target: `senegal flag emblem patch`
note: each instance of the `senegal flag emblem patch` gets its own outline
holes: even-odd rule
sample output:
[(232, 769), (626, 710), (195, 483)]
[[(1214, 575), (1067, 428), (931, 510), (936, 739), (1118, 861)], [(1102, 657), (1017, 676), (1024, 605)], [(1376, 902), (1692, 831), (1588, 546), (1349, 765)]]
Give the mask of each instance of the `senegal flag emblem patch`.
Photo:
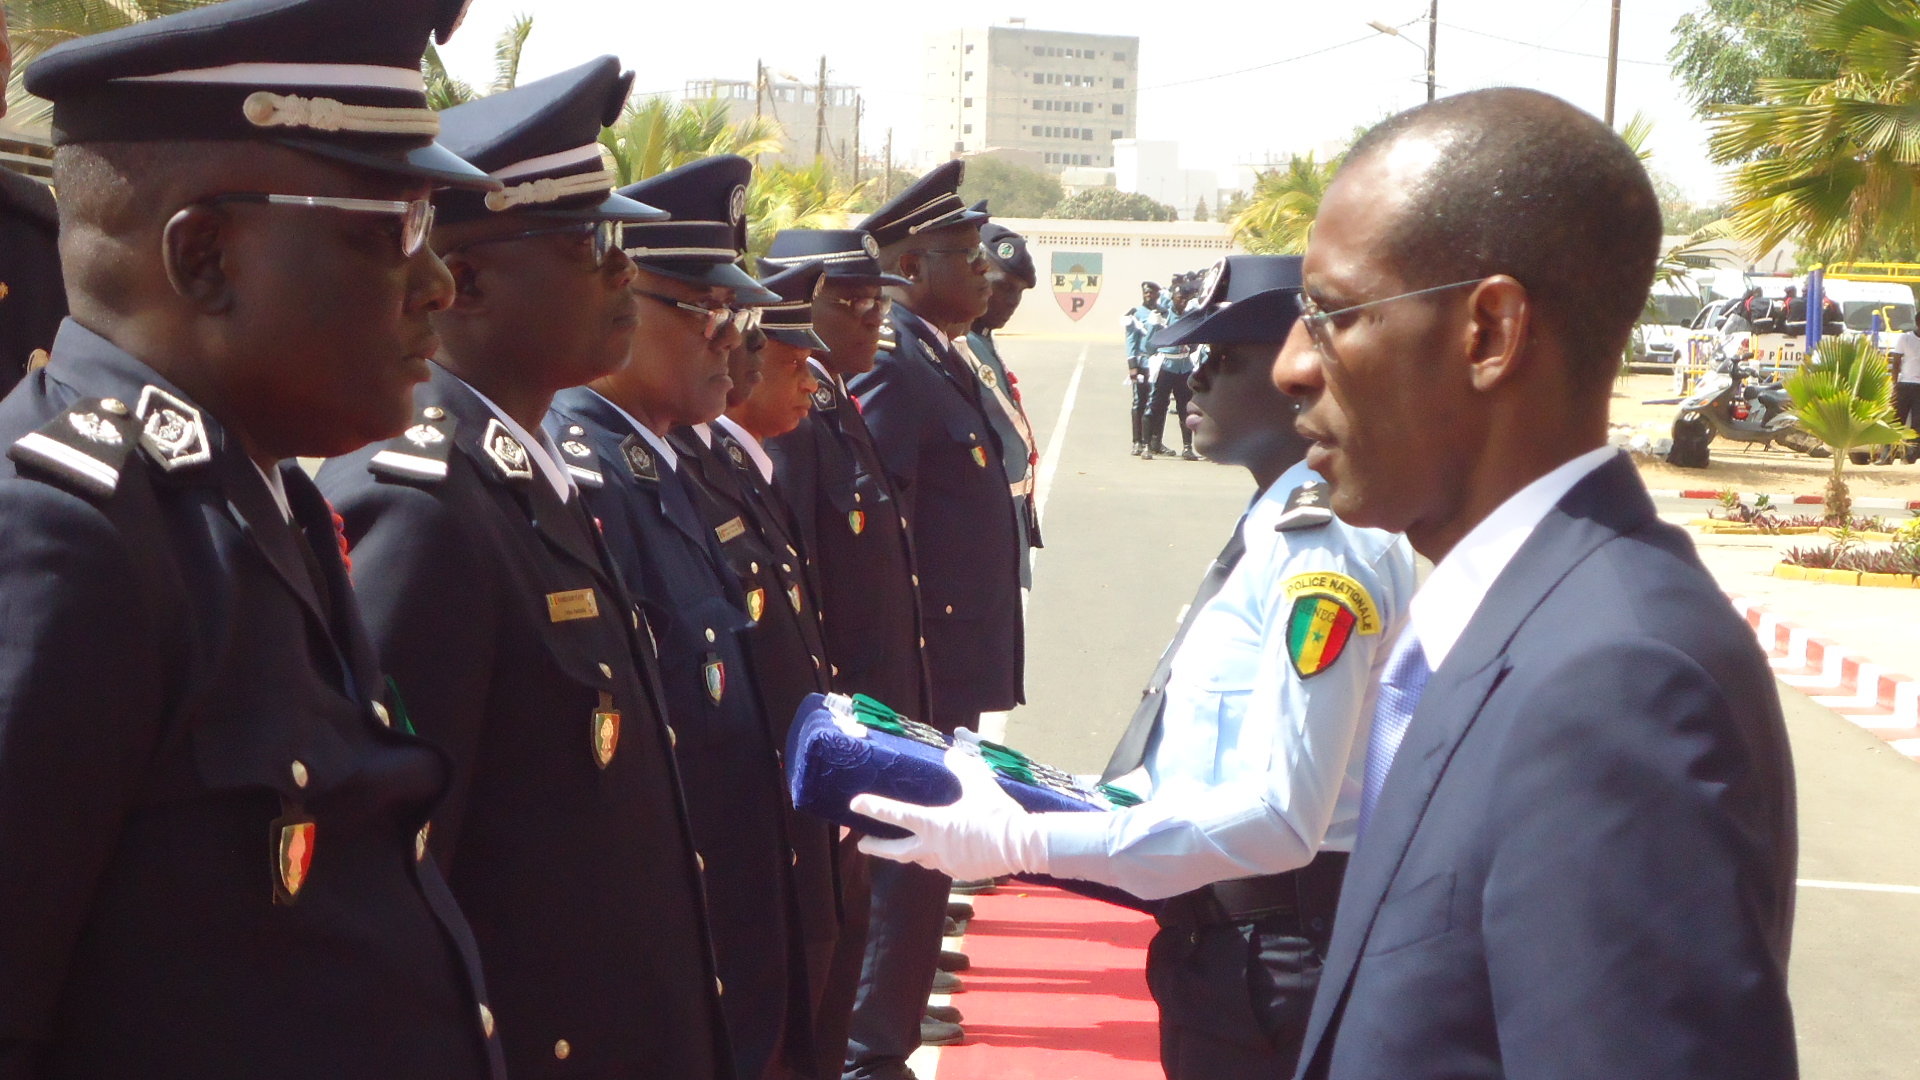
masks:
[(1290, 606), (1287, 627), (1288, 654), (1293, 666), (1301, 678), (1309, 678), (1329, 668), (1338, 660), (1353, 637), (1376, 635), (1382, 629), (1377, 607), (1363, 586), (1349, 576), (1330, 572), (1315, 572), (1291, 576), (1282, 587)]

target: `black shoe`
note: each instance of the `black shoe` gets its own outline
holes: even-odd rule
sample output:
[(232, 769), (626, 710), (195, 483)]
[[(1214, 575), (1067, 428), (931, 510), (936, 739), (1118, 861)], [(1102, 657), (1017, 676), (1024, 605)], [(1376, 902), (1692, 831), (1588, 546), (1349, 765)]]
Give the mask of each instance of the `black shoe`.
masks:
[(956, 973), (968, 970), (970, 966), (970, 960), (966, 954), (956, 951), (942, 949), (939, 954), (938, 961), (938, 971)]
[(1163, 444), (1157, 442), (1151, 445), (1150, 450), (1152, 454), (1163, 456), (1174, 456), (1174, 452)]
[(921, 1043), (926, 1046), (943, 1046), (961, 1044), (964, 1040), (964, 1030), (957, 1024), (938, 1020), (929, 1016), (923, 1018), (920, 1025)]
[(963, 923), (968, 921), (974, 916), (974, 909), (972, 904), (964, 901), (949, 901), (947, 906), (946, 913), (947, 918)]
[(1186, 447), (1180, 455), (1183, 460), (1192, 461), (1198, 461), (1202, 458), (1190, 447)]
[(963, 929), (956, 919), (949, 917), (943, 919), (943, 924), (942, 937), (955, 937), (959, 936), (963, 933)]
[(1144, 443), (1134, 442), (1130, 451), (1131, 456), (1140, 456), (1145, 449)]
[(965, 992), (964, 982), (957, 976), (947, 971), (936, 971), (930, 993), (948, 995)]
[(987, 895), (996, 892), (996, 879), (978, 879), (954, 881), (949, 889), (952, 894), (965, 895)]
[(926, 1018), (949, 1024), (959, 1024), (963, 1022), (963, 1017), (958, 1009), (950, 1005), (935, 1005), (929, 1004), (925, 1010)]

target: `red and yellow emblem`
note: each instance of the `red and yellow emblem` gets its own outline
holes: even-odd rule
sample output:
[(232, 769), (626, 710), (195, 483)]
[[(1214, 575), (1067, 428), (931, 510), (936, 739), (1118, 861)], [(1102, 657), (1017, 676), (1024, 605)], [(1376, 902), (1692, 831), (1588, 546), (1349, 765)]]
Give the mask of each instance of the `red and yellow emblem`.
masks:
[(1333, 666), (1354, 636), (1374, 636), (1383, 629), (1376, 604), (1361, 584), (1345, 575), (1327, 571), (1294, 575), (1283, 584), (1284, 594), (1290, 605), (1287, 627), (1288, 655), (1300, 678), (1309, 678)]
[(709, 658), (703, 666), (703, 675), (706, 688), (711, 701), (716, 704), (721, 702), (725, 694), (727, 677), (724, 662), (709, 654)]
[(851, 531), (856, 535), (863, 533), (866, 521), (866, 517), (863, 511), (855, 510), (848, 513), (848, 520)]
[(757, 587), (749, 590), (746, 595), (747, 614), (751, 620), (757, 623), (761, 618), (765, 608), (765, 589)]
[(291, 820), (283, 818), (275, 822), (275, 901), (282, 904), (292, 904), (308, 878), (314, 852), (315, 824), (310, 820)]
[(591, 724), (592, 749), (597, 765), (603, 769), (609, 766), (616, 753), (620, 734), (622, 715), (615, 707), (612, 695), (601, 691), (599, 707), (593, 714)]
[(983, 447), (975, 446), (971, 450), (971, 455), (977, 466), (984, 468), (988, 465), (987, 455)]

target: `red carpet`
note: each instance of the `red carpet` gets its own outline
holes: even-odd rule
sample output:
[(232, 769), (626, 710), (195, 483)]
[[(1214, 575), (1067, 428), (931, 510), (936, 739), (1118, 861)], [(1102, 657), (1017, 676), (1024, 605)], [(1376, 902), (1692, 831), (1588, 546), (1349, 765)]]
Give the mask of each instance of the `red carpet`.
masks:
[(964, 1015), (967, 1043), (942, 1049), (936, 1080), (1161, 1080), (1156, 1013), (1144, 979), (1146, 948), (1156, 926), (1148, 916), (1054, 889), (1014, 884), (993, 895), (972, 897), (976, 909), (964, 942), (973, 966), (962, 975), (967, 991), (951, 999)]

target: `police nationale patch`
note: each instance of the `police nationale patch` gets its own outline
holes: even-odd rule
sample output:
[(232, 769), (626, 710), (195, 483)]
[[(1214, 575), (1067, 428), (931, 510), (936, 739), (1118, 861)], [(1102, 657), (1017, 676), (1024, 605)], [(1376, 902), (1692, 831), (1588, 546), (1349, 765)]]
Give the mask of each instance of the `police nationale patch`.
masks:
[(597, 765), (604, 770), (615, 757), (619, 740), (622, 715), (615, 707), (612, 694), (602, 691), (599, 696), (599, 706), (593, 714), (591, 724), (592, 751)]
[(1301, 678), (1309, 678), (1331, 667), (1340, 657), (1353, 637), (1380, 634), (1382, 625), (1376, 604), (1363, 586), (1351, 577), (1333, 572), (1311, 572), (1292, 576), (1283, 585), (1283, 592), (1290, 606), (1287, 625), (1287, 642), (1290, 661)]

